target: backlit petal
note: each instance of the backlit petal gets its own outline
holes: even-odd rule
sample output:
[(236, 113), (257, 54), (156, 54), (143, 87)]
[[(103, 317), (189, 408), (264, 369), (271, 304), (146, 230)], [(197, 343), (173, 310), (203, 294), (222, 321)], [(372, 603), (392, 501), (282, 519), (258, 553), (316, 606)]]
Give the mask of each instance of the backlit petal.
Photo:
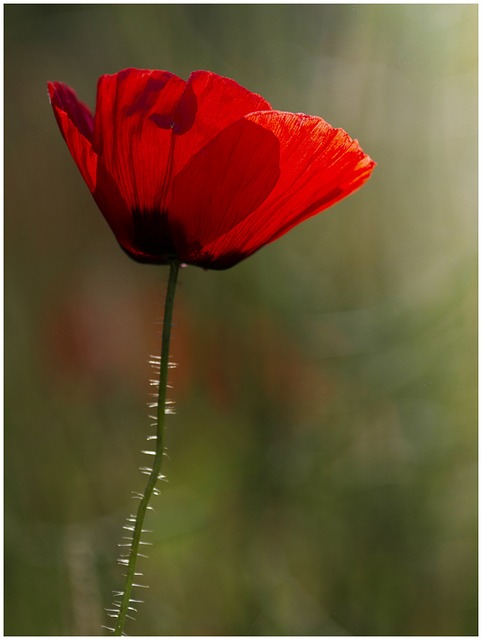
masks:
[(304, 220), (327, 208), (359, 188), (370, 176), (375, 164), (362, 150), (356, 140), (352, 140), (343, 130), (334, 128), (320, 118), (297, 114), (272, 111), (247, 115), (245, 119), (271, 132), (279, 142), (279, 161), (280, 177), (274, 189), (258, 208), (245, 217), (229, 231), (204, 247), (205, 263), (214, 268), (226, 268), (247, 257), (261, 247), (279, 237)]
[(79, 101), (74, 91), (64, 84), (59, 82), (48, 82), (48, 88), (50, 101), (59, 127), (74, 160), (90, 190), (94, 192), (96, 180), (97, 157), (92, 148), (93, 117), (90, 111), (86, 105)]
[(93, 196), (104, 217), (115, 235), (122, 248), (129, 253), (133, 250), (134, 229), (133, 224), (132, 214), (121, 196), (114, 180), (105, 167), (103, 161), (99, 158), (97, 165), (96, 186)]
[(169, 221), (175, 245), (181, 258), (188, 262), (195, 261), (203, 252), (203, 247), (229, 231), (260, 206), (272, 191), (279, 177), (279, 140), (271, 131), (244, 117), (226, 128), (196, 154), (172, 182), (172, 197), (169, 204)]
[(165, 200), (172, 171), (172, 150), (171, 145), (173, 121), (175, 110), (186, 83), (175, 75), (166, 71), (127, 69), (113, 75), (105, 75), (99, 78), (94, 130), (94, 149), (103, 160), (106, 168), (117, 184), (120, 194), (129, 207), (141, 211), (158, 210)]
[(256, 111), (272, 109), (270, 104), (258, 94), (249, 91), (233, 80), (208, 71), (196, 71), (191, 73), (182, 96), (176, 110), (175, 143), (174, 175), (180, 172), (189, 160), (195, 154), (221, 131), (246, 114)]
[(57, 122), (70, 151), (96, 202), (123, 249), (129, 250), (132, 236), (132, 217), (129, 210), (120, 195), (114, 180), (106, 170), (104, 165), (92, 149), (93, 123), (93, 117), (87, 106), (78, 100), (75, 93), (67, 85), (57, 82), (48, 83), (49, 95)]

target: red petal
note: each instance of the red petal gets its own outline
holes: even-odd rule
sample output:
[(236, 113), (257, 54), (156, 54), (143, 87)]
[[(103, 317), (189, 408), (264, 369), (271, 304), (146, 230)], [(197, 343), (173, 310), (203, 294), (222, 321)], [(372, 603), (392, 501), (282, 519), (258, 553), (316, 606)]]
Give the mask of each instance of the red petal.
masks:
[(100, 157), (97, 165), (96, 184), (96, 188), (92, 194), (99, 208), (123, 249), (129, 253), (134, 250), (132, 245), (134, 236), (134, 232), (132, 215), (121, 196), (113, 178), (107, 171), (102, 160)]
[[(246, 216), (228, 232), (203, 247), (208, 266), (212, 268), (226, 268), (245, 258), (264, 245), (275, 240), (297, 224), (323, 210), (345, 197), (361, 186), (370, 176), (375, 164), (362, 150), (357, 141), (352, 140), (342, 129), (335, 129), (320, 118), (303, 115), (272, 111), (247, 115), (245, 119), (273, 133), (279, 142), (279, 160), (280, 178), (270, 194), (257, 209)], [(251, 152), (254, 156), (259, 152), (254, 148)]]
[(230, 230), (259, 206), (271, 192), (279, 177), (279, 141), (272, 132), (244, 117), (229, 126), (194, 156), (183, 170), (173, 180), (171, 200), (169, 204), (169, 221), (175, 245), (182, 260), (195, 263), (205, 246)]
[(142, 211), (158, 210), (165, 197), (169, 184), (172, 167), (171, 148), (172, 128), (175, 110), (186, 83), (175, 75), (166, 71), (127, 69), (116, 74), (103, 76), (99, 79), (94, 131), (94, 149), (103, 160), (106, 168), (117, 184), (120, 194), (130, 208)]
[(121, 245), (128, 251), (132, 234), (132, 217), (120, 195), (114, 181), (106, 170), (102, 160), (92, 151), (93, 118), (87, 106), (78, 100), (73, 90), (63, 83), (54, 82), (48, 84), (49, 94), (54, 113), (64, 138), (75, 161), (96, 202)]
[(177, 121), (173, 131), (176, 135), (175, 145), (174, 176), (178, 173), (195, 154), (221, 131), (248, 113), (261, 110), (271, 110), (271, 105), (259, 95), (249, 91), (233, 80), (208, 71), (195, 71), (190, 75), (176, 111)]
[(65, 84), (58, 82), (48, 82), (48, 88), (50, 100), (59, 127), (71, 154), (90, 190), (94, 192), (97, 163), (97, 157), (92, 148), (92, 140), (93, 120), (91, 112), (86, 105), (79, 101), (75, 93)]

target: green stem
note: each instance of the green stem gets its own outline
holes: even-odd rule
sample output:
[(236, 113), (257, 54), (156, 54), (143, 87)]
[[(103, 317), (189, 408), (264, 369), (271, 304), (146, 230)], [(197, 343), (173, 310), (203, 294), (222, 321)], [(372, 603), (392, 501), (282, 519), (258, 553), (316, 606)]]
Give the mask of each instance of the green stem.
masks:
[(170, 264), (169, 278), (165, 301), (163, 326), (157, 411), (157, 432), (155, 457), (150, 475), (139, 505), (134, 525), (124, 588), (114, 635), (122, 636), (129, 609), (131, 598), (143, 524), (150, 500), (159, 478), (164, 450), (164, 439), (165, 415), (168, 374), (169, 354), (171, 330), (175, 291), (179, 267), (179, 262), (173, 260)]

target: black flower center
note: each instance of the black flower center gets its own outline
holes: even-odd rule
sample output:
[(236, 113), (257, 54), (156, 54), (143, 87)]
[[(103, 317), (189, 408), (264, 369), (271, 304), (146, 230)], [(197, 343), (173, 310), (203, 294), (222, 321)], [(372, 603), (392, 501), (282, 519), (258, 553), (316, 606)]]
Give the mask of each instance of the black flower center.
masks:
[(134, 224), (134, 240), (137, 249), (147, 255), (160, 261), (168, 261), (177, 257), (177, 252), (173, 243), (172, 239), (170, 226), (168, 220), (167, 211), (163, 210), (146, 210), (134, 209), (132, 212)]

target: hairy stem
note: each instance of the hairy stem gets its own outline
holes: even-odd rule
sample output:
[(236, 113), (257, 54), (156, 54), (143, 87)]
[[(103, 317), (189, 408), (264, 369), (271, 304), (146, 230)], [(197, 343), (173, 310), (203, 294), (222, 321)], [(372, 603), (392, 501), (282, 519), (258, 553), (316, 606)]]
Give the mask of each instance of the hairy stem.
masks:
[(116, 625), (114, 631), (114, 635), (122, 636), (129, 609), (135, 574), (144, 519), (149, 506), (150, 500), (159, 478), (164, 450), (164, 433), (166, 409), (166, 400), (168, 376), (169, 354), (172, 319), (176, 284), (179, 268), (179, 262), (173, 260), (170, 264), (169, 278), (165, 301), (160, 366), (159, 384), (157, 404), (156, 447), (154, 460), (147, 484), (141, 498), (135, 520), (129, 557), (127, 567), (126, 578)]

